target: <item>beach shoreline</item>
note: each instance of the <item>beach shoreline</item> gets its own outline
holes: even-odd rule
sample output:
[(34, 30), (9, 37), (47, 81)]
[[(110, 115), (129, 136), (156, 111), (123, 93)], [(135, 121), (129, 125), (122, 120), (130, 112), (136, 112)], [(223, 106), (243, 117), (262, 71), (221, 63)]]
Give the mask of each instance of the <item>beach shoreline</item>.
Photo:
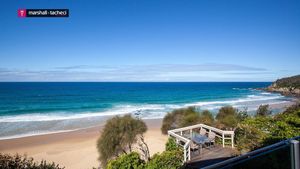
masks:
[[(66, 132), (41, 135), (24, 137), (4, 140), (0, 140), (0, 153), (17, 154), (25, 154), (29, 156), (29, 157), (33, 157), (35, 161), (47, 160), (48, 162), (52, 161), (65, 167), (75, 169), (86, 168), (99, 167), (100, 164), (98, 160), (99, 155), (96, 148), (96, 144), (97, 140), (101, 135), (101, 131), (104, 125), (97, 126), (79, 130)], [(160, 130), (162, 119), (147, 119), (143, 121), (147, 124), (148, 129), (145, 135), (145, 139), (149, 147), (151, 155), (163, 151), (165, 147), (164, 147), (167, 140), (167, 136), (162, 134)]]

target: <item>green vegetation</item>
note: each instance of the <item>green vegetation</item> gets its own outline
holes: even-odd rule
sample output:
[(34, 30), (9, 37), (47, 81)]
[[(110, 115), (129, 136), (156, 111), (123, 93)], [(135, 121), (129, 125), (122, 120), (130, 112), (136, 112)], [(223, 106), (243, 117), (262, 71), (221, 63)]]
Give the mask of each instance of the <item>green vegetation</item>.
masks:
[[(133, 118), (129, 115), (126, 115), (122, 117), (117, 116), (107, 121), (101, 136), (98, 141), (97, 145), (100, 156), (101, 165), (107, 169), (162, 169), (177, 168), (181, 166), (183, 158), (183, 154), (181, 150), (173, 139), (169, 139), (166, 145), (166, 150), (160, 154), (156, 154), (150, 159), (149, 151), (148, 147), (144, 140), (143, 133), (145, 133), (147, 129), (146, 124), (142, 120)], [(134, 145), (138, 145), (137, 149), (132, 148)], [(140, 150), (139, 153), (132, 150)]]
[(208, 111), (206, 110), (202, 112), (197, 111), (195, 107), (190, 107), (186, 108), (178, 109), (172, 111), (172, 112), (166, 114), (166, 115), (163, 119), (163, 123), (161, 129), (161, 130), (163, 134), (167, 134), (167, 131), (173, 129), (177, 128), (184, 127), (200, 123), (205, 123), (203, 124), (211, 125), (214, 123), (214, 119), (212, 114)]
[(217, 127), (223, 129), (229, 129), (231, 130), (236, 127), (239, 121), (238, 114), (238, 110), (234, 108), (231, 106), (225, 106), (220, 109), (218, 114), (216, 115), (216, 119), (218, 123), (217, 122)]
[(165, 151), (160, 154), (155, 154), (148, 163), (147, 163), (145, 168), (148, 169), (177, 169), (182, 167), (183, 158), (182, 154), (183, 155), (182, 151)]
[(173, 138), (169, 137), (171, 138), (168, 138), (168, 142), (166, 144), (166, 149), (165, 147), (166, 151), (179, 151), (180, 149), (176, 143), (176, 142)]
[(181, 167), (182, 167), (183, 158), (182, 155), (182, 151), (165, 151), (161, 153), (154, 154), (150, 161), (146, 162), (140, 158), (138, 153), (134, 152), (128, 154), (124, 154), (114, 160), (111, 160), (106, 167), (106, 169), (177, 169)]
[(18, 155), (19, 154), (14, 155), (4, 154), (0, 153), (0, 168), (3, 169), (62, 169), (65, 167), (61, 167), (53, 162), (51, 163), (47, 163), (47, 162), (43, 160), (38, 163), (39, 162), (34, 162), (34, 159), (26, 156)]
[(282, 113), (273, 116), (267, 115), (269, 116), (261, 116), (261, 115), (253, 117), (249, 117), (247, 118), (239, 124), (235, 132), (235, 136), (236, 144), (237, 148), (242, 151), (250, 151), (261, 147), (266, 146), (279, 141), (290, 138), (300, 135), (300, 104), (298, 104), (289, 108)]
[(248, 117), (247, 112), (248, 111), (239, 111), (236, 109), (230, 106), (226, 106), (221, 108), (216, 116), (215, 120), (212, 114), (212, 113), (207, 110), (201, 111), (197, 111), (195, 107), (191, 107), (173, 110), (172, 112), (166, 114), (166, 115), (163, 119), (161, 130), (163, 134), (167, 134), (167, 131), (173, 129), (177, 128), (184, 127), (201, 123), (208, 125), (217, 127), (222, 129), (226, 129), (230, 130), (236, 128), (237, 124), (241, 121)]
[(199, 122), (200, 122), (207, 125), (213, 125), (214, 123), (214, 118), (212, 114), (212, 113), (207, 110), (203, 110), (205, 111), (200, 112)]
[(272, 114), (272, 112), (269, 108), (269, 105), (260, 105), (258, 109), (257, 108), (256, 116), (267, 116)]
[[(172, 129), (205, 122), (206, 124), (222, 129), (231, 130), (235, 130), (235, 144), (238, 150), (245, 152), (254, 150), (263, 146), (265, 146), (281, 140), (293, 137), (300, 135), (300, 104), (296, 104), (296, 105), (289, 108), (285, 111), (276, 115), (271, 116), (271, 110), (269, 109), (269, 105), (261, 105), (258, 109), (255, 116), (247, 116), (247, 110), (240, 111), (230, 106), (226, 106), (221, 108), (217, 114), (215, 120), (212, 115), (209, 111), (198, 112), (195, 108), (191, 107), (184, 109), (178, 109), (171, 112), (167, 114), (163, 120), (162, 128), (162, 133), (167, 133), (167, 131)], [(172, 147), (169, 144), (168, 147)]]
[(138, 153), (136, 152), (132, 152), (128, 154), (124, 154), (117, 158), (117, 159), (109, 161), (106, 168), (109, 169), (141, 169), (145, 168), (145, 161), (141, 159)]
[(121, 155), (122, 154), (132, 152), (133, 145), (139, 141), (142, 148), (146, 154), (144, 154), (147, 159), (149, 152), (143, 149), (148, 146), (145, 146), (143, 140), (143, 133), (146, 133), (147, 128), (146, 124), (142, 120), (133, 118), (129, 115), (126, 115), (122, 117), (117, 116), (107, 121), (101, 136), (98, 140), (97, 145), (98, 150), (100, 154), (100, 160), (102, 165), (106, 166), (107, 162), (112, 159)]
[[(209, 111), (198, 111), (193, 107), (175, 110), (167, 114), (163, 120), (162, 129), (161, 127), (163, 133), (167, 133), (168, 130), (175, 128), (182, 127), (199, 123), (203, 123), (224, 129), (228, 129), (235, 130), (235, 144), (238, 150), (243, 153), (254, 150), (261, 147), (266, 146), (275, 142), (300, 135), (300, 104), (291, 107), (282, 113), (272, 116), (271, 115), (268, 105), (262, 105), (259, 107), (255, 116), (248, 116), (246, 110), (242, 111), (229, 106), (223, 107), (220, 109), (215, 118), (213, 116)], [(158, 153), (147, 159), (141, 158), (141, 154), (134, 152), (127, 153), (124, 148), (129, 149), (129, 144), (133, 144), (135, 139), (128, 139), (127, 137), (131, 138), (135, 138), (146, 130), (144, 125), (140, 124), (140, 120), (134, 119), (129, 116), (122, 117), (117, 117), (107, 122), (105, 129), (110, 129), (108, 133), (115, 131), (119, 131), (119, 134), (114, 133), (115, 136), (109, 135), (107, 142), (115, 143), (115, 137), (119, 139), (116, 140), (122, 141), (123, 137), (127, 138), (126, 142), (110, 145), (104, 144), (106, 148), (115, 145), (120, 146), (120, 151), (114, 151), (119, 154), (113, 154), (109, 158), (110, 160), (106, 166), (107, 169), (125, 168), (136, 169), (170, 169), (185, 168), (182, 164), (183, 160), (183, 153), (181, 147), (179, 147), (174, 139), (170, 138), (166, 144), (166, 149), (163, 153)], [(274, 168), (284, 166), (280, 163), (278, 163), (277, 155), (269, 155), (265, 157), (270, 163), (270, 159)], [(133, 129), (133, 126), (143, 126), (138, 129)], [(138, 131), (128, 131), (129, 128)], [(265, 162), (261, 160), (260, 164), (265, 164)], [(130, 137), (125, 135), (129, 133), (131, 132)], [(124, 127), (125, 124), (132, 127)], [(280, 153), (286, 153), (284, 149)]]
[(300, 75), (296, 75), (298, 76), (294, 76), (285, 78), (279, 79), (275, 82), (276, 86), (276, 87), (281, 88), (298, 88), (299, 90), (300, 86)]
[(124, 154), (113, 160), (109, 161), (106, 167), (106, 169), (177, 169), (181, 167), (182, 166), (183, 154), (182, 150), (179, 148), (174, 139), (170, 138), (166, 144), (166, 151), (153, 155), (153, 157), (147, 162), (140, 158), (140, 156), (137, 152), (133, 152), (126, 154)]

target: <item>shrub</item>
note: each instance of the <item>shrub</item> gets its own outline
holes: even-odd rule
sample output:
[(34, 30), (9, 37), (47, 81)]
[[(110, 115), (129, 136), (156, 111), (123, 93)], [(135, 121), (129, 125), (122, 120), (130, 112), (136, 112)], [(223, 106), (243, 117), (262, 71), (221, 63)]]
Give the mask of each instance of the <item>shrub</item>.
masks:
[(160, 154), (155, 154), (152, 158), (147, 164), (145, 168), (148, 169), (177, 169), (181, 167), (182, 167), (183, 159), (183, 155), (182, 151), (165, 151)]
[(101, 137), (98, 139), (97, 143), (97, 147), (100, 154), (100, 156), (99, 161), (100, 159), (102, 166), (106, 166), (108, 160), (120, 155), (121, 154), (131, 152), (133, 144), (137, 142), (138, 138), (138, 136), (142, 136), (142, 134), (146, 132), (147, 128), (146, 124), (142, 121), (143, 120), (133, 118), (129, 115), (126, 115), (122, 117), (117, 116), (107, 121), (105, 126), (104, 127)]
[(26, 156), (27, 155), (22, 156), (17, 154), (16, 155), (2, 154), (0, 152), (0, 168), (3, 169), (62, 169), (65, 167), (59, 167), (59, 165), (54, 163), (55, 162), (49, 163), (47, 163), (47, 162), (43, 160), (38, 163), (39, 162), (34, 162), (34, 159)]
[(189, 107), (187, 108), (183, 108), (174, 110), (170, 113), (167, 113), (165, 117), (163, 119), (161, 130), (163, 134), (167, 134), (167, 131), (173, 129), (187, 126), (196, 124), (200, 122), (200, 116), (199, 112), (197, 112), (195, 107)]
[(297, 106), (293, 106), (282, 113), (278, 114), (274, 116), (262, 116), (260, 115), (253, 117), (246, 118), (244, 121), (239, 124), (235, 132), (235, 139), (238, 150), (250, 151), (260, 147), (269, 145), (282, 140), (298, 136), (300, 135), (300, 107), (296, 105)]
[(213, 125), (214, 121), (214, 118), (211, 112), (207, 110), (205, 110), (200, 113), (199, 121), (204, 124), (209, 125)]
[(109, 161), (108, 165), (107, 165), (106, 169), (143, 169), (145, 164), (145, 162), (140, 158), (139, 154), (135, 152), (132, 152), (128, 154), (124, 154), (117, 158), (117, 159)]
[(273, 124), (272, 128), (270, 128), (270, 133), (271, 135), (269, 139), (265, 141), (267, 145), (268, 144), (269, 144), (282, 140), (298, 136), (300, 135), (300, 107), (297, 107), (297, 105), (295, 106), (293, 106), (282, 113), (275, 115), (272, 122)]
[(267, 116), (272, 114), (272, 112), (269, 108), (269, 105), (268, 104), (266, 105), (260, 105), (258, 109), (257, 108), (256, 116)]
[(239, 111), (231, 106), (225, 106), (220, 109), (216, 117), (216, 118), (218, 122), (218, 127), (221, 128), (230, 128), (232, 129), (236, 127), (239, 121), (238, 112)]
[(165, 150), (168, 151), (179, 151), (180, 149), (176, 143), (175, 139), (171, 138), (169, 138), (166, 144), (166, 146)]
[(182, 120), (179, 123), (179, 127), (184, 127), (195, 124), (199, 123), (200, 119), (199, 118), (199, 113), (194, 110), (193, 111), (189, 111), (185, 112), (186, 113), (182, 116)]
[[(260, 130), (260, 129), (253, 125), (251, 125), (251, 122), (246, 121), (241, 124), (240, 123), (235, 131), (235, 143), (238, 150), (242, 152), (247, 152), (253, 150), (262, 146), (263, 145), (263, 141), (264, 139), (267, 135), (266, 133)], [(248, 120), (252, 120), (254, 119), (250, 119)]]

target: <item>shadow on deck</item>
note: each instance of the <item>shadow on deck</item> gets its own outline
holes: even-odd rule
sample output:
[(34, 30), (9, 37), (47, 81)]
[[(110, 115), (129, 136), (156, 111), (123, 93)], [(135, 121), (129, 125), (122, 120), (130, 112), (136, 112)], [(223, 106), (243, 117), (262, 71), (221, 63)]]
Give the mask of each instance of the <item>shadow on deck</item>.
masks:
[(200, 155), (198, 150), (191, 152), (191, 159), (188, 163), (187, 161), (187, 168), (191, 168), (191, 169), (195, 168), (199, 168), (207, 166), (233, 157), (234, 151), (232, 148), (223, 148), (223, 147), (219, 145), (215, 145), (217, 146), (210, 148), (212, 149), (204, 148), (203, 147), (202, 152)]

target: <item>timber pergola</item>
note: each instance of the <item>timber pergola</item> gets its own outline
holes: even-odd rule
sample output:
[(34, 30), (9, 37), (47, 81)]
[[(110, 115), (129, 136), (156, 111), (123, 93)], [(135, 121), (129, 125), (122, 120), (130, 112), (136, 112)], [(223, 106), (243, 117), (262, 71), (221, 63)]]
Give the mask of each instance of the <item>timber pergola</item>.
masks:
[(217, 135), (215, 136), (222, 139), (222, 145), (224, 149), (226, 143), (227, 144), (225, 140), (230, 140), (231, 146), (233, 149), (234, 147), (234, 131), (227, 131), (223, 130), (213, 127), (203, 124), (196, 124), (198, 125), (194, 125), (176, 129), (170, 130), (168, 131), (168, 135), (169, 137), (173, 137), (175, 139), (177, 144), (183, 147), (184, 153), (184, 162), (190, 161), (191, 159), (191, 146), (192, 140), (191, 140), (184, 136), (189, 135), (191, 139), (193, 131), (197, 130), (204, 129), (208, 132), (213, 132)]

